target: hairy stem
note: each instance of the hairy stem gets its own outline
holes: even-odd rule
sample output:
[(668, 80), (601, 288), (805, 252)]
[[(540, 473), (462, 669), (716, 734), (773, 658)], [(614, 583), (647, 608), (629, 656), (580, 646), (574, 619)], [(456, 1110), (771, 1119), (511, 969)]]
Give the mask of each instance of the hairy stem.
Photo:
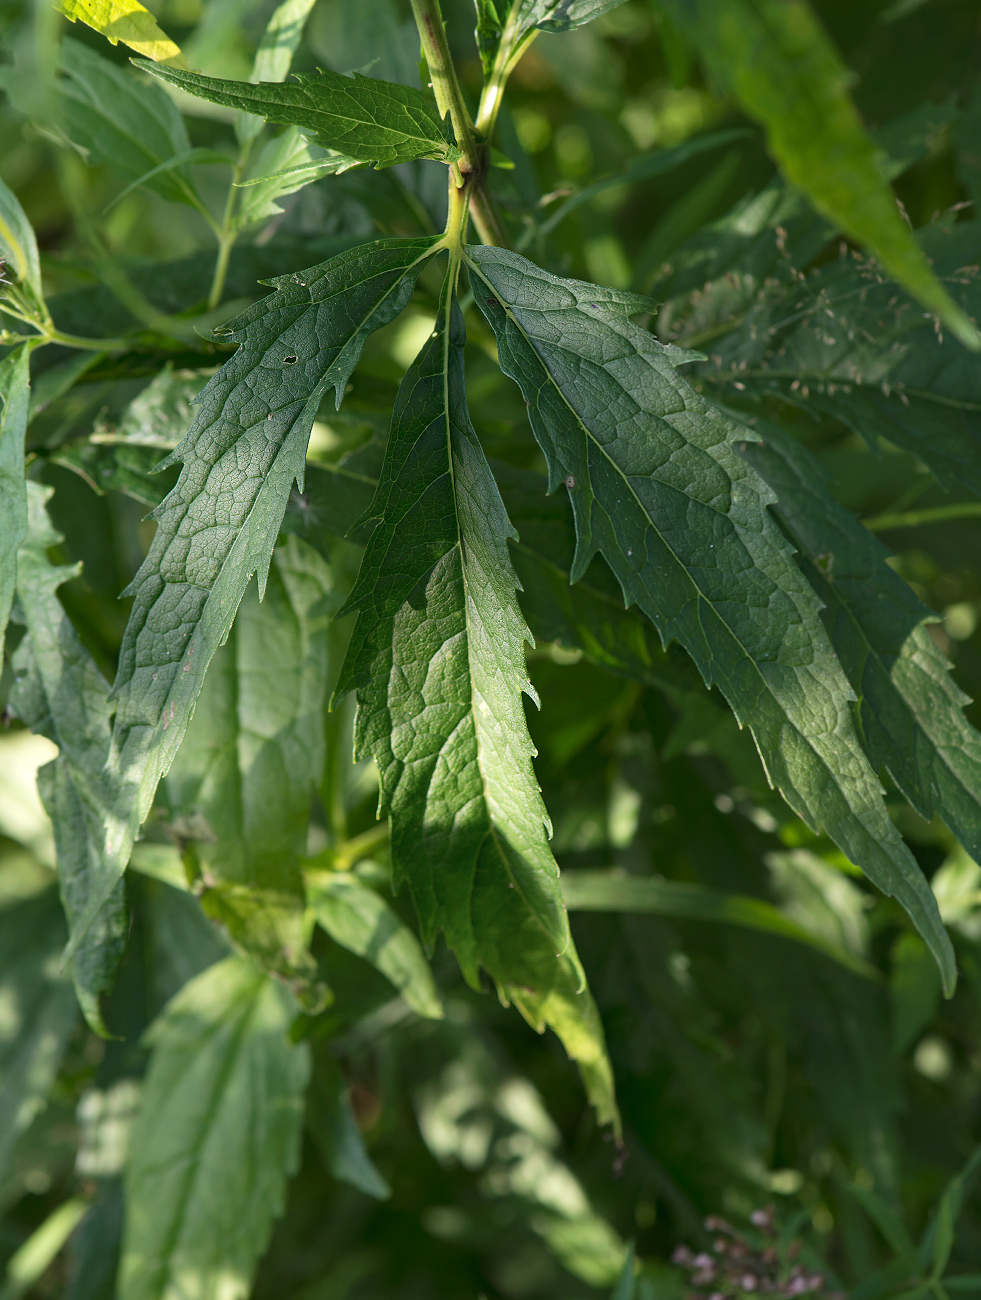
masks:
[(460, 173), (466, 176), (480, 171), (480, 160), (470, 117), (465, 104), (450, 53), (438, 0), (412, 0), (412, 7), (438, 108), (443, 116), (449, 114), (455, 141), (463, 156), (459, 165)]

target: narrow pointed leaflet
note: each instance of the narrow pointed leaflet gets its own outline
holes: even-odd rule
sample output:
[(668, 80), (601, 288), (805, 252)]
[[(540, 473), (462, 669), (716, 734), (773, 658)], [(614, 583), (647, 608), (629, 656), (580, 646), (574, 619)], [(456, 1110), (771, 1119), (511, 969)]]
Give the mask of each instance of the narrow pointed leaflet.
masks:
[(799, 551), (806, 576), (826, 607), (823, 616), (839, 658), (857, 694), (861, 733), (873, 765), (887, 769), (912, 806), (928, 821), (938, 814), (974, 859), (981, 858), (981, 737), (963, 715), (966, 698), (950, 675), (951, 666), (927, 628), (935, 617), (887, 562), (890, 553), (860, 522), (821, 488), (828, 475), (805, 448), (773, 426), (765, 426), (763, 442), (750, 444), (745, 454), (778, 494), (777, 512)]
[(406, 303), (435, 240), (391, 239), (356, 248), (309, 270), (275, 280), (276, 291), (217, 332), (220, 340), (241, 345), (200, 394), (200, 408), (186, 437), (164, 464), (183, 462), (178, 484), (153, 514), (159, 526), (148, 555), (129, 590), (135, 599), (120, 656), (110, 767), (129, 801), (127, 821), (106, 847), (118, 873), (124, 869), (135, 832), (149, 810), (157, 784), (170, 765), (186, 729), (210, 659), (226, 636), (250, 578), (258, 569), (261, 591), (293, 482), (302, 485), (308, 436), (321, 399), (334, 387), (338, 403), (368, 335), (394, 318)]
[(818, 616), (818, 601), (793, 562), (791, 549), (766, 509), (774, 494), (739, 456), (734, 443), (752, 438), (688, 385), (676, 370), (687, 354), (661, 344), (629, 319), (642, 305), (634, 296), (552, 276), (514, 253), (494, 248), (468, 248), (466, 255), (477, 302), (496, 334), (502, 369), (518, 382), (528, 405), (532, 429), (548, 461), (551, 490), (564, 484), (572, 502), (578, 539), (572, 579), (577, 581), (598, 551), (613, 569), (628, 605), (636, 602), (654, 623), (666, 644), (675, 638), (688, 650), (708, 685), (718, 685), (740, 723), (751, 727), (770, 779), (809, 826), (823, 829), (880, 889), (898, 898), (933, 951), (949, 991), (956, 980), (953, 953), (927, 881), (887, 815), (882, 791), (856, 736), (850, 709), (852, 693)]
[(183, 90), (223, 106), (235, 108), (274, 123), (299, 126), (317, 143), (361, 161), (386, 166), (422, 158), (445, 162), (455, 162), (461, 156), (441, 120), (434, 98), (422, 90), (357, 74), (351, 77), (323, 69), (312, 75), (294, 74), (294, 81), (250, 83), (210, 77), (136, 59), (135, 64)]
[(24, 446), (29, 404), (29, 344), (22, 344), (9, 352), (0, 363), (0, 663), (2, 663), (5, 635), (15, 588), (17, 569), (17, 551), (27, 531), (27, 507)]
[(523, 712), (522, 693), (532, 694), (523, 656), (528, 632), (518, 606), (506, 540), (514, 534), (467, 413), (464, 386), (462, 317), (447, 288), (436, 330), (404, 378), (398, 396), (382, 476), (366, 519), (376, 519), (356, 584), (345, 608), (359, 613), (338, 690), (356, 689), (359, 706), (356, 737), (359, 751), (375, 755), (381, 783), (380, 810), (391, 817), (391, 845), (396, 881), (408, 880), (428, 943), (443, 929), (469, 981), (478, 987), (481, 965), (538, 1030), (550, 1024), (579, 1066), (602, 1123), (617, 1120), (611, 1077), (597, 1013), (572, 944), (546, 829), (547, 817), (532, 767), (533, 748)]

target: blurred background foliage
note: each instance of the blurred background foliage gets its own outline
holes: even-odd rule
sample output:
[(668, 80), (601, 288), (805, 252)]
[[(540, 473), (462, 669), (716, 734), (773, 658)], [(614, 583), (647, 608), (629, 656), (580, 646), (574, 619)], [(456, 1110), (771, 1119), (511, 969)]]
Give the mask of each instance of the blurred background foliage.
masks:
[[(963, 974), (954, 1000), (943, 1003), (932, 961), (896, 905), (878, 895), (769, 791), (750, 740), (677, 658), (649, 647), (645, 673), (576, 646), (549, 591), (527, 591), (552, 632), (530, 656), (543, 710), (529, 714), (561, 867), (612, 869), (766, 901), (839, 959), (801, 941), (700, 914), (692, 901), (628, 914), (572, 905), (574, 935), (604, 1020), (626, 1125), (622, 1154), (597, 1131), (561, 1045), (465, 987), (444, 949), (434, 959), (446, 1020), (422, 1020), (367, 961), (319, 933), (314, 952), (336, 1001), (304, 1024), (323, 1078), (342, 1070), (350, 1108), (311, 1102), (300, 1170), (259, 1272), (254, 1295), (309, 1300), (528, 1297), (568, 1300), (610, 1293), (635, 1242), (641, 1300), (690, 1294), (686, 1271), (668, 1262), (679, 1243), (705, 1248), (709, 1213), (744, 1226), (766, 1204), (831, 1286), (865, 1300), (892, 1294), (904, 1233), (918, 1240), (948, 1184), (981, 1141), (981, 872), (939, 823), (925, 824), (896, 796), (893, 811), (939, 897)], [(128, 54), (44, 7), (0, 0), (0, 175), (20, 197), (37, 232), (54, 315), (61, 329), (106, 336), (142, 320), (152, 342), (120, 357), (47, 348), (37, 356), (32, 476), (57, 489), (50, 509), (64, 540), (59, 558), (84, 567), (59, 593), (85, 642), (111, 677), (128, 608), (117, 596), (136, 570), (153, 527), (142, 516), (168, 485), (146, 473), (187, 423), (190, 398), (220, 358), (191, 328), (225, 318), (262, 293), (257, 280), (309, 264), (363, 238), (443, 227), (443, 169), (424, 162), (315, 182), (244, 228), (232, 252), (224, 302), (206, 313), (215, 242), (205, 216), (77, 144), (51, 108), (58, 43), (65, 37), (123, 68)], [(172, 776), (126, 883), (134, 920), (103, 1043), (83, 1026), (57, 967), (64, 926), (50, 889), (53, 845), (31, 781), (51, 746), (15, 727), (0, 739), (0, 1086), (18, 1096), (18, 1071), (34, 1071), (31, 1107), (0, 1106), (0, 1258), (11, 1263), (2, 1300), (23, 1295), (110, 1298), (121, 1220), (120, 1169), (147, 1055), (140, 1036), (170, 996), (227, 950), (173, 870), (179, 792)], [(653, 328), (681, 343), (730, 328), (739, 268), (706, 280), (699, 249), (748, 228), (749, 200), (777, 181), (760, 132), (705, 80), (684, 36), (653, 0), (630, 0), (587, 27), (537, 39), (514, 74), (497, 144), (513, 165), (494, 178), (516, 244), (554, 271), (641, 290), (664, 303)], [(981, 194), (981, 5), (975, 0), (819, 0), (815, 8), (855, 74), (853, 95), (882, 142), (915, 140), (896, 169), (895, 188), (913, 227), (967, 223)], [(309, 453), (326, 474), (292, 503), (285, 525), (326, 554), (338, 591), (353, 579), (359, 547), (338, 539), (333, 466), (370, 476), (402, 371), (432, 328), (438, 284), (423, 277), (410, 312), (369, 341), (342, 414), (323, 409)], [(899, 570), (940, 617), (933, 631), (965, 692), (981, 697), (979, 519), (884, 530)], [(779, 401), (780, 413), (831, 475), (839, 501), (864, 517), (959, 503), (909, 453), (868, 445), (838, 420)], [(325, 67), (417, 83), (419, 50), (406, 5), (393, 0), (317, 0), (293, 69)], [(306, 839), (311, 858), (365, 836), (351, 860), (361, 878), (385, 894), (388, 863), (374, 824), (375, 782), (370, 766), (351, 766), (349, 706), (326, 719), (327, 770)], [(248, 77), (270, 0), (159, 0), (150, 7), (196, 68), (221, 77)], [(496, 369), (488, 330), (470, 313), (469, 400), (476, 428), (504, 478), (542, 468), (518, 394)], [(464, 87), (476, 97), (481, 79), (469, 0), (443, 0)], [(190, 147), (228, 154), (232, 114), (182, 97)], [(953, 1247), (951, 1272), (976, 1272), (981, 1264), (981, 1197), (967, 1189)], [(645, 177), (644, 157), (722, 129), (730, 133), (663, 174)], [(195, 167), (198, 191), (212, 213), (223, 203), (228, 168), (215, 161)], [(838, 242), (820, 239), (803, 270), (837, 259)], [(610, 645), (636, 631), (619, 627), (615, 599), (608, 611)], [(347, 628), (330, 632), (330, 673)], [(406, 897), (389, 900), (412, 925)]]

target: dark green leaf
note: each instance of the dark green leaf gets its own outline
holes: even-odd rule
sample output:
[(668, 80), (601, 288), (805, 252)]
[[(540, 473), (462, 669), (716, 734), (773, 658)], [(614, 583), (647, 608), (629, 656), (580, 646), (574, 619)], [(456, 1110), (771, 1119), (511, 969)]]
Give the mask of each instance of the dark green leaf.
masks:
[(100, 999), (112, 988), (125, 945), (129, 925), (121, 876), (103, 848), (104, 838), (117, 834), (123, 815), (112, 780), (104, 771), (109, 751), (111, 710), (108, 685), (61, 606), (55, 591), (78, 572), (76, 566), (51, 566), (46, 550), (62, 541), (48, 520), (45, 503), (52, 491), (31, 482), (28, 497), (30, 520), (27, 539), (18, 557), (18, 598), (28, 632), (12, 660), (17, 679), (8, 705), (35, 732), (46, 736), (59, 746), (59, 756), (38, 771), (38, 789), (54, 830), (61, 896), (69, 922), (72, 971), (79, 1000), (90, 1026), (105, 1035)]
[(294, 125), (306, 130), (317, 143), (358, 160), (389, 166), (421, 157), (450, 163), (460, 157), (439, 116), (433, 97), (418, 89), (355, 74), (351, 78), (326, 69), (311, 75), (296, 74), (293, 82), (255, 84), (215, 78), (135, 59), (138, 66), (194, 95), (285, 125)]
[(0, 1026), (0, 1176), (5, 1178), (13, 1144), (43, 1106), (64, 1053), (79, 1020), (70, 981), (58, 975), (59, 956), (65, 942), (64, 918), (54, 889), (48, 889), (33, 898), (0, 909), (0, 994), (6, 1012)]
[(421, 1016), (439, 1019), (445, 1014), (431, 971), (416, 937), (394, 910), (378, 893), (348, 871), (320, 875), (308, 888), (309, 905), (319, 924), (340, 945), (369, 961), (396, 987), (408, 1005)]
[(391, 1195), (391, 1189), (370, 1158), (351, 1107), (347, 1084), (336, 1061), (319, 1043), (315, 1048), (315, 1065), (307, 1102), (307, 1123), (309, 1131), (320, 1149), (328, 1168), (333, 1176), (378, 1200), (387, 1200)]
[(23, 344), (8, 353), (0, 362), (0, 666), (3, 661), (3, 646), (16, 584), (18, 550), (26, 534), (28, 524), (24, 448), (29, 399), (29, 345)]
[(713, 74), (734, 92), (747, 112), (766, 127), (771, 151), (789, 180), (805, 192), (815, 207), (848, 234), (870, 247), (887, 272), (944, 321), (968, 348), (981, 348), (977, 329), (936, 278), (898, 210), (894, 198), (881, 175), (877, 154), (847, 90), (847, 71), (806, 0), (672, 0), (668, 9), (683, 21)]
[(919, 1256), (921, 1266), (935, 1281), (941, 1278), (949, 1262), (953, 1247), (955, 1229), (962, 1210), (965, 1197), (981, 1166), (981, 1146), (977, 1146), (964, 1166), (947, 1184), (921, 1242)]
[(522, 692), (532, 694), (523, 656), (528, 633), (518, 606), (506, 540), (514, 533), (469, 420), (464, 389), (462, 319), (456, 306), (448, 319), (445, 302), (435, 332), (401, 383), (378, 492), (365, 518), (376, 519), (357, 582), (345, 608), (359, 613), (338, 690), (358, 690), (357, 746), (377, 759), (381, 786), (380, 811), (391, 816), (391, 846), (396, 882), (408, 879), (427, 944), (443, 929), (469, 981), (479, 988), (479, 966), (488, 970), (500, 989), (538, 1029), (550, 1023), (580, 1066), (602, 1122), (615, 1120), (615, 1106), (601, 1027), (570, 938), (555, 865), (546, 837), (547, 818), (531, 764), (533, 751), (522, 707)]
[[(316, 974), (304, 940), (304, 893), (298, 858), (305, 849), (312, 796), (320, 781), (324, 762), (323, 717), (328, 670), (328, 621), (340, 601), (333, 593), (331, 574), (320, 555), (297, 537), (275, 550), (262, 603), (252, 587), (240, 607), (226, 643), (214, 657), (185, 737), (165, 783), (173, 829), (191, 848), (191, 859), (201, 882), (204, 911), (225, 924), (232, 938), (263, 968), (309, 982)], [(265, 671), (273, 661), (275, 674)]]
[(773, 498), (763, 481), (740, 460), (734, 443), (748, 435), (686, 384), (675, 368), (687, 355), (663, 346), (628, 320), (635, 308), (634, 296), (552, 276), (511, 252), (473, 247), (467, 253), (477, 302), (496, 333), (501, 366), (522, 387), (534, 432), (548, 461), (551, 490), (565, 484), (575, 512), (578, 541), (572, 579), (580, 578), (597, 551), (611, 564), (628, 604), (636, 603), (651, 618), (666, 643), (675, 638), (689, 651), (708, 685), (718, 685), (741, 724), (751, 728), (770, 778), (794, 810), (814, 827), (821, 827), (880, 888), (900, 899), (935, 954), (949, 990), (956, 980), (952, 949), (927, 882), (886, 813), (880, 787), (856, 737), (849, 705), (852, 694), (819, 619), (816, 598), (793, 563), (791, 550), (765, 509)]
[(857, 695), (861, 737), (875, 769), (886, 768), (911, 804), (928, 821), (938, 814), (975, 859), (981, 857), (981, 735), (964, 719), (963, 708), (968, 701), (950, 676), (950, 666), (926, 626), (936, 619), (887, 562), (890, 553), (855, 517), (836, 503), (827, 488), (828, 475), (801, 445), (769, 424), (762, 430), (766, 442), (749, 444), (744, 454), (778, 495), (775, 510), (799, 552), (805, 574), (825, 606), (823, 617), (840, 661)]
[(242, 345), (201, 392), (200, 407), (190, 431), (166, 463), (184, 462), (177, 485), (154, 514), (159, 526), (148, 556), (131, 588), (135, 602), (123, 644), (114, 692), (117, 702), (110, 767), (127, 801), (127, 818), (119, 834), (106, 842), (106, 853), (117, 875), (124, 869), (136, 831), (149, 810), (157, 784), (168, 769), (182, 739), (212, 656), (226, 637), (252, 574), (259, 570), (261, 591), (293, 482), (302, 483), (309, 431), (322, 398), (334, 387), (339, 402), (367, 335), (395, 317), (405, 304), (435, 241), (394, 239), (363, 246), (312, 269), (273, 281), (278, 290), (218, 332), (221, 340)]
[(814, 948), (855, 973), (877, 980), (881, 977), (877, 968), (783, 915), (779, 909), (763, 900), (735, 894), (725, 894), (696, 883), (629, 875), (608, 871), (580, 871), (563, 871), (561, 879), (566, 905), (573, 911), (641, 912), (684, 919), (732, 924), (783, 937)]
[(201, 1293), (240, 1299), (249, 1294), (255, 1260), (265, 1249), (273, 1219), (283, 1212), (286, 1180), (297, 1168), (309, 1059), (306, 1044), (292, 1045), (287, 1036), (295, 1005), (287, 991), (240, 958), (230, 958), (206, 970), (179, 993), (149, 1032), (153, 1054), (134, 1131), (126, 1180), (127, 1215), (118, 1294), (120, 1300), (179, 1300), (192, 1280)]

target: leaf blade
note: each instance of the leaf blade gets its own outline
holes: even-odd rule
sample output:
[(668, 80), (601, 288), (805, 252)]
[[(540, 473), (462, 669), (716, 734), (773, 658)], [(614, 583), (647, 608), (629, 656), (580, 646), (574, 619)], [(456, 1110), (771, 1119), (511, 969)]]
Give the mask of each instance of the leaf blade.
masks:
[(926, 880), (886, 814), (881, 789), (857, 741), (849, 709), (850, 689), (818, 618), (816, 597), (795, 569), (788, 546), (765, 511), (771, 494), (759, 477), (745, 478), (733, 442), (749, 432), (729, 425), (674, 370), (687, 354), (661, 345), (628, 321), (636, 306), (632, 295), (554, 277), (506, 250), (470, 247), (465, 255), (476, 281), (475, 298), (497, 336), (500, 364), (522, 389), (534, 433), (548, 460), (550, 491), (564, 482), (572, 500), (578, 538), (572, 580), (580, 578), (596, 551), (602, 553), (618, 578), (627, 604), (636, 602), (657, 627), (665, 644), (675, 638), (691, 653), (707, 685), (719, 685), (741, 725), (750, 725), (771, 781), (809, 825), (822, 827), (879, 888), (898, 897), (934, 953), (948, 990), (956, 980), (952, 948)]
[(21, 344), (0, 361), (0, 665), (3, 660), (3, 648), (16, 585), (18, 549), (27, 533), (28, 516), (24, 442), (26, 433), (30, 393), (29, 368), (29, 344)]

